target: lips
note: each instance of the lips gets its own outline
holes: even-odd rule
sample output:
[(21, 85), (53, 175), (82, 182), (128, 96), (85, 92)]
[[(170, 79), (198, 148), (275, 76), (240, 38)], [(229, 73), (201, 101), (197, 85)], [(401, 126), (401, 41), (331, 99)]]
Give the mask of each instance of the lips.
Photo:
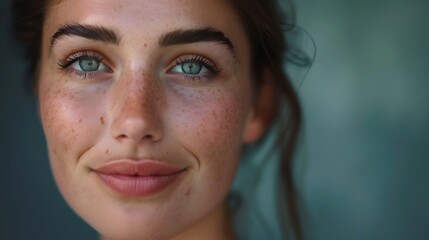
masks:
[(120, 195), (129, 196), (138, 196), (142, 197), (151, 195), (161, 191), (174, 183), (185, 169), (183, 168), (151, 160), (132, 161), (130, 160), (118, 160), (106, 164), (94, 170), (97, 175), (102, 181), (106, 185), (112, 190)]

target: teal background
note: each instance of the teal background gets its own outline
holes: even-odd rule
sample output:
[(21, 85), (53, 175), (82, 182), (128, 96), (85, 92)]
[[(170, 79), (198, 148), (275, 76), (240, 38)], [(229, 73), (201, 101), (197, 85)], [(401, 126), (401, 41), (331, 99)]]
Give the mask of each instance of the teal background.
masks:
[[(315, 62), (299, 88), (305, 119), (305, 125), (296, 174), (303, 212), (305, 239), (317, 240), (368, 239), (429, 239), (429, 173), (429, 94), (429, 46), (429, 0), (363, 0), (359, 1), (329, 0), (296, 0), (299, 25), (310, 34), (316, 43), (317, 53)], [(85, 224), (69, 209), (60, 196), (53, 182), (48, 163), (43, 135), (38, 118), (35, 100), (25, 91), (22, 82), (25, 67), (20, 59), (18, 46), (9, 36), (10, 13), (7, 0), (1, 0), (0, 5), (0, 70), (1, 74), (0, 81), (0, 172), (0, 240), (29, 239), (96, 239), (96, 233)], [(311, 53), (313, 47), (305, 40), (302, 46)]]
[(306, 214), (306, 233), (308, 239), (429, 239), (429, 139), (429, 1), (422, 0), (358, 1), (330, 0), (326, 1), (308, 0), (298, 0), (297, 4), (299, 24), (310, 33), (317, 45), (317, 59), (299, 91), (303, 104), (306, 121), (305, 142), (304, 148), (306, 163), (299, 180)]

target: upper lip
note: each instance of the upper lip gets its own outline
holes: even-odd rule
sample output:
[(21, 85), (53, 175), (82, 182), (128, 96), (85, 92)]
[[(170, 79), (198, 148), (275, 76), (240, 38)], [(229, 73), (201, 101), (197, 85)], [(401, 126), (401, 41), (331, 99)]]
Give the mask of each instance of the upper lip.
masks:
[(185, 170), (185, 168), (165, 163), (158, 161), (148, 159), (142, 160), (136, 160), (122, 159), (109, 162), (93, 170), (96, 172), (107, 175), (112, 175), (135, 176), (165, 176), (174, 174)]

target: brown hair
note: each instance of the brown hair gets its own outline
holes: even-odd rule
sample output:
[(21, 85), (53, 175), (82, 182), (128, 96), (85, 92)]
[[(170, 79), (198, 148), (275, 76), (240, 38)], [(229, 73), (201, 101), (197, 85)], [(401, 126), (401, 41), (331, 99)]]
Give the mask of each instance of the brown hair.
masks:
[[(287, 1), (289, 13), (282, 12), (276, 0), (229, 0), (241, 19), (251, 46), (251, 63), (255, 72), (255, 83), (256, 89), (260, 86), (262, 77), (262, 69), (267, 68), (272, 76), (277, 98), (275, 116), (280, 126), (280, 132), (276, 147), (281, 150), (281, 164), (280, 168), (282, 179), (282, 183), (285, 188), (285, 197), (287, 201), (287, 209), (282, 209), (284, 213), (281, 220), (284, 225), (289, 218), (297, 240), (303, 239), (298, 209), (298, 204), (292, 169), (294, 152), (301, 125), (301, 109), (297, 95), (283, 68), (285, 61), (301, 64), (306, 64), (305, 58), (300, 57), (285, 36), (285, 32), (295, 27), (295, 18), (292, 1)], [(47, 0), (14, 0), (14, 26), (16, 38), (23, 44), (26, 55), (30, 61), (30, 73), (34, 74), (29, 79), (28, 86), (33, 89), (37, 80), (39, 57), (40, 59), (42, 31), (45, 14), (49, 6)], [(289, 113), (286, 118), (280, 113), (283, 106), (287, 107)]]
[[(283, 67), (286, 59), (287, 61), (301, 65), (306, 65), (307, 59), (301, 56), (299, 49), (294, 49), (292, 44), (285, 39), (285, 32), (295, 27), (295, 18), (293, 6), (291, 1), (287, 1), (289, 8), (289, 14), (285, 15), (281, 12), (276, 0), (253, 1), (243, 0), (232, 0), (233, 5), (240, 16), (242, 20), (250, 42), (252, 55), (252, 63), (256, 72), (257, 79), (256, 84), (260, 84), (261, 74), (262, 67), (267, 67), (270, 71), (272, 75), (278, 101), (277, 108), (275, 113), (280, 126), (279, 138), (277, 142), (277, 146), (281, 151), (281, 175), (286, 192), (286, 196), (288, 209), (280, 209), (288, 213), (296, 239), (303, 239), (301, 224), (299, 216), (296, 190), (293, 175), (293, 156), (299, 133), (301, 126), (301, 109), (297, 95)], [(280, 108), (286, 104), (289, 111), (288, 119), (283, 119)], [(284, 226), (287, 219), (284, 217), (281, 220)]]

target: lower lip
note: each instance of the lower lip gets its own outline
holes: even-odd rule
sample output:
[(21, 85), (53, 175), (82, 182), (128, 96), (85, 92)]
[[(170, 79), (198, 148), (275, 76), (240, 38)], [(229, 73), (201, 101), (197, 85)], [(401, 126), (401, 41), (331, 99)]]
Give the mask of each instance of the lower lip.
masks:
[(170, 175), (158, 176), (138, 176), (116, 175), (112, 175), (100, 173), (97, 172), (97, 174), (102, 181), (109, 187), (116, 192), (120, 194), (125, 196), (140, 197), (149, 196), (161, 191), (176, 181), (183, 171), (181, 171)]

